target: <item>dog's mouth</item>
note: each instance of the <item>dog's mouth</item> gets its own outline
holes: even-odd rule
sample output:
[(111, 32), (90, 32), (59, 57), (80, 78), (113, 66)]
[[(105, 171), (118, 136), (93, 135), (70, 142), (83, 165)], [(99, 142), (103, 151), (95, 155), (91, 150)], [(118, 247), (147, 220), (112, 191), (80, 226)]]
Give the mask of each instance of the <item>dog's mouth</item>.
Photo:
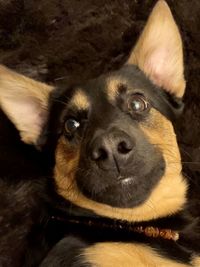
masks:
[(117, 183), (118, 185), (127, 186), (133, 184), (136, 178), (135, 176), (121, 176), (121, 175), (117, 177)]
[(143, 203), (149, 196), (156, 185), (162, 177), (164, 172), (164, 166), (162, 161), (162, 163), (157, 165), (152, 168), (147, 172), (143, 171), (131, 171), (128, 173), (111, 175), (113, 174), (108, 172), (107, 173), (103, 172), (99, 173), (99, 174), (92, 172), (88, 175), (88, 172), (85, 178), (81, 174), (76, 177), (78, 187), (81, 192), (87, 197), (92, 200), (100, 203), (109, 205), (113, 207), (126, 208), (131, 208), (139, 205)]
[(138, 189), (138, 185), (137, 180), (138, 182), (139, 178), (134, 176), (123, 176), (119, 175), (121, 176), (116, 177), (115, 182), (111, 183), (112, 184), (107, 184), (95, 191), (94, 190), (90, 190), (87, 186), (82, 188), (82, 190), (83, 194), (87, 196), (89, 198), (94, 200), (94, 201), (109, 205), (113, 207), (117, 207), (126, 208), (132, 207), (138, 205), (142, 203), (142, 201), (138, 195), (139, 190)]

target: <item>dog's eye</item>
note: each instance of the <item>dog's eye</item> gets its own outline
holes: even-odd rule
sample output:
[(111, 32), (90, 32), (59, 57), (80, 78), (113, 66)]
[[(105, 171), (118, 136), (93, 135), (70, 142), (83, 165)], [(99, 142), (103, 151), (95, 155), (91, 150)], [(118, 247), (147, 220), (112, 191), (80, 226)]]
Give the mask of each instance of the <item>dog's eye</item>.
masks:
[(65, 125), (65, 129), (66, 133), (71, 135), (75, 133), (76, 131), (80, 126), (80, 122), (79, 122), (76, 120), (72, 118), (70, 118), (66, 120)]
[(132, 111), (139, 113), (144, 111), (149, 108), (149, 103), (143, 95), (139, 94), (136, 94), (131, 96), (128, 102), (128, 108), (131, 112)]

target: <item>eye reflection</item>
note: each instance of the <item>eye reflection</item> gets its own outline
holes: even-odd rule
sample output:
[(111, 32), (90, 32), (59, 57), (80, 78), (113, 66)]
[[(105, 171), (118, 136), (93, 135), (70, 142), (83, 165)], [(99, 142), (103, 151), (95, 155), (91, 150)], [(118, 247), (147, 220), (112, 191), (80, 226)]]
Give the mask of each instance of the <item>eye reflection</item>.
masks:
[(75, 133), (80, 126), (80, 122), (75, 119), (71, 118), (70, 118), (66, 120), (65, 125), (65, 129), (66, 133), (71, 135)]

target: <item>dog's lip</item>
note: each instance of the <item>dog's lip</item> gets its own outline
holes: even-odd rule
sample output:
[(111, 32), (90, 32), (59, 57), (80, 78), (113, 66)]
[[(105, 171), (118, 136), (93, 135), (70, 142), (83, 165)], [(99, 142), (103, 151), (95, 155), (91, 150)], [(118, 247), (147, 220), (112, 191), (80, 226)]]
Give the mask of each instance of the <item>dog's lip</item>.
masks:
[(128, 185), (133, 183), (134, 181), (134, 176), (118, 176), (117, 180), (119, 181), (117, 182), (123, 185)]

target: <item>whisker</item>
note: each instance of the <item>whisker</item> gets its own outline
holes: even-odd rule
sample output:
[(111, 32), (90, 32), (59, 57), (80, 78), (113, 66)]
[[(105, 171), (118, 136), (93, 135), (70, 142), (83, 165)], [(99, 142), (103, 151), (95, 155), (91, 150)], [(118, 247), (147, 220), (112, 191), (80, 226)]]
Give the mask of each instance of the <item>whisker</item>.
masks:
[(55, 78), (54, 81), (57, 81), (66, 79), (67, 76), (60, 76), (62, 77)]
[(191, 182), (193, 183), (191, 184), (197, 185), (197, 183), (195, 183), (195, 182), (189, 175), (184, 172), (182, 172), (182, 173), (186, 179), (187, 179)]
[[(190, 153), (186, 151), (183, 147), (179, 146), (179, 150), (182, 152), (192, 160), (192, 156), (189, 154)], [(160, 149), (160, 146), (166, 146), (173, 147), (171, 144), (163, 143), (164, 144), (160, 143), (155, 143), (151, 145), (159, 146)]]
[(181, 150), (184, 154), (185, 152), (185, 156), (186, 154), (191, 160), (192, 158), (192, 156), (188, 153), (190, 152), (188, 152), (180, 146), (179, 145), (180, 152)]
[(57, 102), (63, 104), (65, 106), (67, 106), (67, 103), (58, 99), (53, 99), (54, 102)]
[(182, 161), (183, 164), (200, 164), (200, 162), (196, 161), (197, 162), (194, 161), (190, 161), (192, 162), (188, 161), (190, 162)]
[[(154, 204), (153, 203), (149, 198), (148, 202), (145, 203), (145, 205), (152, 209), (154, 213), (155, 212), (156, 215), (157, 215), (157, 211)], [(149, 202), (149, 203), (148, 203)]]

